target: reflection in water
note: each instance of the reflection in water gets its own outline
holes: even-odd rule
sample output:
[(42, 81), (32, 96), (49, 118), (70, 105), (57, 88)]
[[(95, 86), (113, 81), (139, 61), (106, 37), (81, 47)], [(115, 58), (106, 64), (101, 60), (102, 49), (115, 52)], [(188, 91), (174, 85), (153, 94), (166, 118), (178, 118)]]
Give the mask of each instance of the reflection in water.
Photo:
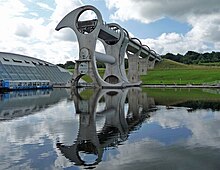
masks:
[(38, 112), (49, 107), (51, 105), (55, 104), (61, 100), (62, 98), (66, 98), (68, 95), (67, 91), (64, 89), (54, 89), (56, 90), (48, 89), (43, 89), (41, 90), (31, 90), (13, 91), (6, 93), (0, 94), (0, 120), (7, 120), (27, 115)]
[(213, 102), (207, 101), (188, 101), (183, 103), (177, 104), (174, 106), (181, 107), (186, 107), (190, 108), (187, 110), (191, 112), (196, 110), (199, 109), (212, 109), (213, 111), (217, 110), (215, 111), (220, 111), (220, 102), (215, 102), (211, 101)]
[[(135, 89), (111, 90), (95, 90), (92, 96), (88, 99), (84, 99), (75, 91), (73, 98), (75, 105), (76, 109), (76, 113), (80, 115), (80, 122), (78, 134), (77, 138), (73, 145), (67, 146), (61, 143), (57, 143), (57, 147), (60, 149), (64, 156), (77, 165), (81, 165), (90, 166), (98, 164), (102, 159), (104, 149), (107, 149), (109, 147), (115, 147), (126, 140), (127, 140), (129, 132), (135, 130), (146, 118), (150, 117), (150, 111), (155, 108), (154, 99), (147, 97), (146, 93), (141, 93), (141, 89), (137, 88)], [(103, 126), (100, 131), (97, 131), (96, 122), (96, 118), (97, 114), (105, 117), (105, 122)], [(103, 98), (105, 102), (105, 108), (101, 111), (97, 112), (98, 103)], [(127, 101), (128, 109), (126, 114), (125, 112), (125, 104)]]
[(147, 95), (153, 96), (155, 100), (157, 105), (166, 105), (168, 109), (172, 109), (172, 106), (183, 107), (189, 107), (188, 111), (194, 111), (198, 109), (210, 109), (214, 111), (220, 111), (220, 96), (219, 89), (143, 89), (149, 94)]
[[(69, 91), (65, 89), (55, 89), (52, 91), (26, 91), (1, 94), (0, 109), (0, 143), (1, 147), (0, 154), (0, 169), (80, 169), (84, 168), (109, 169), (197, 169), (219, 169), (220, 165), (219, 159), (220, 155), (220, 113), (219, 109), (213, 109), (213, 103), (220, 104), (220, 97), (218, 93), (198, 89), (192, 90), (175, 90), (145, 89), (133, 88), (131, 89), (112, 90), (106, 89), (98, 90), (92, 89), (88, 89), (80, 91)], [(195, 109), (189, 106), (185, 107), (185, 103), (191, 104), (196, 101)], [(212, 104), (204, 106), (201, 102), (209, 102)]]

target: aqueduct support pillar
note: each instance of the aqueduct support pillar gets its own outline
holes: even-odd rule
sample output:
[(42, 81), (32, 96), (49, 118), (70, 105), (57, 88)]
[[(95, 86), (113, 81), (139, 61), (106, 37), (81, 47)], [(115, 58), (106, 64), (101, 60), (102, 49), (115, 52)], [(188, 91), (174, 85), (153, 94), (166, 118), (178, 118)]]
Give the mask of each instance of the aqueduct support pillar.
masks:
[(149, 59), (148, 64), (148, 69), (154, 69), (155, 64), (156, 60), (157, 59), (153, 59), (151, 62)]
[(139, 86), (141, 84), (139, 70), (139, 56), (141, 51), (139, 50), (137, 53), (133, 54), (131, 54), (127, 52), (128, 60), (129, 67), (128, 70), (128, 77), (129, 81), (133, 83), (138, 82)]
[(146, 75), (147, 74), (148, 64), (148, 58), (139, 58), (139, 75)]

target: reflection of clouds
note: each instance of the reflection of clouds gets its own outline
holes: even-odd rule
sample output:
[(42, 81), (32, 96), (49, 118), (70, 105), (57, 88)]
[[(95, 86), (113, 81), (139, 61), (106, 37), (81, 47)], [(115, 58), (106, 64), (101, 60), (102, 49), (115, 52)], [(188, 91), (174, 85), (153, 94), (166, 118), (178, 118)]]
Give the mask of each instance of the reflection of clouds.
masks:
[[(164, 128), (176, 128), (184, 125), (184, 117), (183, 119), (182, 114), (183, 110), (181, 108), (177, 108), (168, 110), (165, 109), (165, 107), (158, 107), (158, 109), (155, 115), (151, 117), (149, 121), (152, 122), (158, 122), (160, 126), (162, 126)], [(169, 116), (173, 113), (176, 116)], [(179, 118), (181, 117), (181, 122)], [(169, 117), (169, 118), (167, 117), (168, 115)]]
[[(14, 120), (3, 122), (0, 123), (0, 140), (1, 145), (0, 156), (0, 168), (2, 169), (9, 168), (13, 163), (15, 166), (18, 161), (19, 168), (22, 167), (28, 168), (35, 160), (31, 160), (37, 158), (31, 158), (32, 154), (29, 154), (34, 150), (39, 150), (39, 157), (54, 157), (54, 149), (46, 152), (43, 150), (41, 154), (41, 146), (45, 145), (45, 141), (49, 139), (50, 142), (55, 143), (58, 139), (67, 144), (72, 144), (75, 139), (76, 139), (78, 130), (78, 115), (75, 115), (75, 110), (74, 103), (64, 100), (56, 105), (47, 109), (32, 115), (31, 115)], [(56, 144), (54, 144), (53, 148), (56, 148)], [(33, 146), (28, 149), (31, 144)], [(25, 164), (28, 162), (29, 166)], [(28, 159), (27, 155), (30, 155)]]
[(220, 121), (220, 117), (219, 112), (213, 112), (210, 110), (199, 110), (192, 112), (187, 112), (186, 108), (177, 108), (169, 110), (166, 110), (165, 107), (159, 107), (159, 109), (156, 114), (152, 117), (150, 119), (151, 122), (155, 122), (162, 126), (164, 128), (178, 128), (184, 126), (189, 129), (192, 133), (192, 135), (190, 139), (188, 139), (187, 145), (193, 146), (198, 145), (207, 146), (211, 146), (215, 147), (220, 148), (219, 138), (220, 136), (220, 127), (219, 129)]
[(59, 155), (55, 161), (54, 165), (55, 163), (55, 167), (60, 168), (65, 168), (73, 166), (73, 163), (72, 163), (67, 159), (63, 156)]
[(146, 140), (140, 142), (132, 143), (125, 145), (121, 145), (117, 150), (121, 153), (115, 156), (111, 155), (107, 155), (108, 159), (97, 166), (96, 170), (103, 169), (108, 170), (135, 169), (133, 170), (146, 169), (161, 169), (165, 170), (176, 169), (197, 169), (201, 170), (214, 169), (218, 169), (220, 165), (219, 160), (220, 152), (216, 150), (211, 152), (216, 152), (216, 154), (212, 154), (212, 156), (210, 156), (211, 153), (209, 148), (201, 148), (198, 150), (194, 150), (183, 146), (179, 146), (165, 147), (153, 141)]
[[(2, 133), (7, 133), (9, 143), (10, 142), (12, 142), (18, 144), (30, 144), (35, 143), (37, 139), (46, 135), (55, 134), (59, 134), (59, 138), (63, 137), (67, 137), (66, 136), (62, 136), (63, 132), (67, 130), (66, 129), (65, 125), (72, 124), (73, 124), (74, 118), (75, 117), (76, 119), (73, 102), (68, 105), (65, 100), (54, 107), (49, 108), (44, 111), (40, 112), (36, 114), (27, 116), (28, 117), (19, 118), (19, 119), (7, 122), (3, 122), (0, 126), (3, 125), (4, 127), (4, 132)], [(73, 134), (70, 134), (71, 138), (73, 137)], [(78, 122), (76, 126), (78, 129)]]
[[(219, 143), (220, 135), (220, 115), (218, 111), (214, 112), (210, 110), (198, 110), (194, 112), (187, 112), (186, 108), (176, 108), (168, 110), (163, 106), (159, 106), (155, 114), (149, 118), (139, 131), (129, 137), (131, 141), (131, 138), (136, 138), (139, 132), (142, 139), (131, 142), (127, 141), (117, 149), (120, 154), (114, 155), (109, 152), (105, 155), (108, 159), (97, 167), (97, 169), (112, 169), (110, 170), (119, 169), (129, 169), (130, 166), (133, 169), (198, 169), (202, 170), (205, 169), (219, 169), (220, 165), (219, 159), (220, 155), (220, 141)], [(148, 128), (153, 124), (157, 124), (165, 130), (176, 129), (186, 128), (193, 133), (185, 140), (177, 142), (171, 145), (165, 145), (158, 140), (156, 140), (146, 135)], [(155, 128), (151, 130), (155, 132)]]
[[(133, 169), (142, 169), (147, 166), (150, 169), (157, 169), (164, 167), (163, 169), (176, 169), (186, 167), (185, 169), (211, 169), (217, 169), (218, 160), (220, 156), (220, 145), (219, 141), (220, 137), (220, 112), (214, 112), (210, 110), (199, 110), (192, 112), (187, 112), (186, 108), (176, 107), (173, 109), (168, 110), (163, 106), (158, 106), (158, 110), (153, 113), (142, 125), (135, 133), (131, 133), (128, 140), (123, 142), (117, 149), (104, 150), (103, 161), (97, 167), (97, 169), (129, 169), (130, 166)], [(56, 142), (59, 141), (66, 145), (72, 145), (77, 136), (79, 125), (79, 117), (75, 113), (74, 103), (64, 100), (53, 106), (34, 114), (8, 121), (0, 122), (0, 142), (1, 146), (0, 155), (0, 169), (22, 168), (27, 169), (39, 168), (42, 161), (42, 167), (48, 167), (48, 169), (59, 169), (74, 166), (74, 163), (70, 161), (61, 154), (60, 150), (56, 148)], [(105, 114), (96, 115), (97, 121), (96, 120), (97, 129), (101, 130), (105, 122)], [(157, 136), (163, 137), (174, 142), (168, 145), (164, 144), (162, 139)], [(102, 103), (97, 106), (97, 111), (102, 111), (105, 105)], [(183, 136), (183, 129), (189, 130), (186, 132), (191, 134)], [(126, 104), (125, 109), (125, 113), (129, 112)], [(177, 137), (175, 141), (172, 136)], [(211, 161), (213, 164), (206, 163)], [(171, 138), (168, 137), (170, 134)]]

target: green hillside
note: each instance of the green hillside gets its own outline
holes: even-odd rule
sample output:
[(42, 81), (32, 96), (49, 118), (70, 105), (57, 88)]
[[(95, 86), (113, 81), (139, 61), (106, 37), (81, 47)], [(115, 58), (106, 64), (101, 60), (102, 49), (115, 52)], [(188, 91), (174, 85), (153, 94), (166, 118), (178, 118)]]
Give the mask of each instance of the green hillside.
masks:
[[(143, 84), (220, 84), (220, 67), (206, 66), (193, 65), (189, 65), (177, 62), (167, 59), (163, 59), (161, 62), (157, 63), (154, 69), (152, 70), (148, 70), (148, 71), (147, 75), (145, 75), (141, 76), (141, 81), (142, 79)], [(91, 79), (86, 75), (82, 77), (84, 78), (83, 79), (88, 82), (91, 82)], [(104, 69), (100, 68), (99, 70), (101, 77), (104, 73)]]
[(163, 59), (163, 61), (159, 62), (155, 65), (155, 69), (173, 69), (186, 68), (190, 68), (190, 66), (182, 63), (176, 62), (172, 60), (168, 59)]
[(200, 65), (188, 65), (176, 62), (168, 59), (164, 59), (164, 60), (158, 63), (153, 70), (149, 70), (147, 75), (141, 76), (141, 81), (142, 79), (143, 84), (215, 84), (220, 82), (220, 67), (198, 66)]

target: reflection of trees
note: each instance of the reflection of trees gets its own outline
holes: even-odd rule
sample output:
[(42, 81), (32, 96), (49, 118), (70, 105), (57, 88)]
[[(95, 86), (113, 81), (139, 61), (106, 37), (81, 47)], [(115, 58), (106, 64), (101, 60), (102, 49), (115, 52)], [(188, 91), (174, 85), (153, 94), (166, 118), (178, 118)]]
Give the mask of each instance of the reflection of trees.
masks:
[(220, 109), (220, 103), (218, 102), (201, 101), (200, 101), (188, 101), (180, 104), (178, 104), (174, 106), (183, 107), (188, 107), (192, 109), (192, 110), (203, 109), (210, 109), (214, 111), (219, 111)]
[[(80, 122), (78, 135), (76, 140), (72, 146), (66, 146), (59, 142), (57, 146), (60, 150), (64, 156), (77, 165), (91, 166), (98, 164), (102, 160), (102, 156), (105, 148), (110, 147), (114, 147), (118, 145), (123, 141), (127, 140), (129, 133), (135, 129), (139, 128), (143, 121), (150, 117), (149, 112), (152, 108), (155, 108), (154, 100), (148, 97), (146, 93), (142, 93), (140, 89), (136, 87), (136, 89), (120, 89), (108, 90), (110, 89), (95, 90), (92, 96), (88, 99), (84, 99), (75, 91), (73, 98), (75, 105), (76, 109), (76, 113), (80, 114)], [(102, 115), (105, 119), (105, 123), (99, 132), (97, 132), (96, 125), (96, 114)], [(89, 155), (93, 154), (95, 158), (92, 162), (88, 163), (88, 160), (87, 160), (81, 156), (82, 152)], [(105, 109), (102, 111), (97, 113), (97, 104), (101, 101), (105, 101)], [(128, 105), (127, 113), (125, 113), (125, 104)]]
[(191, 110), (201, 109), (205, 109), (220, 110), (220, 104), (219, 89), (167, 89), (163, 88), (165, 89), (145, 89), (148, 94), (154, 98), (156, 105), (176, 106), (193, 108)]

